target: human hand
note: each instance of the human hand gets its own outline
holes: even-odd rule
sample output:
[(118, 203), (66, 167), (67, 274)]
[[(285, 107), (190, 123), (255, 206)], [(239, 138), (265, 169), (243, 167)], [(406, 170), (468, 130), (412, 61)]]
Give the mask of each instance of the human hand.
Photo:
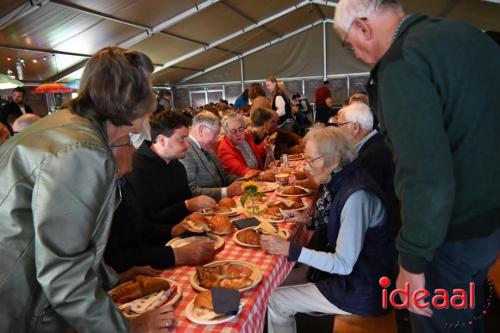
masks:
[(126, 282), (133, 279), (138, 275), (144, 275), (157, 276), (159, 275), (163, 272), (150, 266), (135, 266), (131, 268), (124, 272), (119, 274), (119, 284)]
[(176, 266), (183, 265), (194, 265), (203, 264), (208, 262), (212, 260), (215, 256), (214, 242), (210, 240), (199, 240), (177, 248), (173, 248), (175, 258), (175, 262)]
[(171, 332), (174, 327), (175, 323), (175, 315), (172, 306), (164, 306), (151, 311), (146, 312), (139, 316), (135, 318), (130, 318), (130, 327), (131, 325), (130, 333), (160, 333)]
[(311, 218), (307, 215), (299, 211), (295, 210), (290, 210), (285, 212), (288, 216), (288, 217), (285, 222), (294, 223), (304, 224), (308, 224), (311, 222)]
[(275, 175), (279, 172), (278, 171), (277, 169), (268, 169), (261, 174), (261, 178), (266, 181), (269, 181), (270, 179), (274, 179)]
[(216, 201), (212, 198), (208, 196), (204, 195), (200, 195), (200, 196), (195, 197), (186, 201), (186, 207), (188, 211), (193, 212), (199, 211), (200, 209), (207, 208), (212, 208), (216, 205)]
[[(409, 295), (413, 295), (414, 292), (419, 289), (425, 289), (425, 278), (424, 273), (415, 274), (407, 271), (400, 265), (400, 269), (398, 277), (396, 281), (396, 288), (405, 289), (405, 284), (408, 283), (409, 285)], [(428, 307), (421, 308), (416, 306), (410, 299), (408, 310), (418, 315), (429, 317), (432, 317), (433, 311)], [(399, 294), (402, 302), (405, 302), (406, 298), (403, 294)], [(423, 299), (418, 302), (421, 304), (425, 302)]]
[(242, 195), (243, 194), (243, 190), (241, 189), (241, 185), (244, 183), (241, 181), (235, 181), (227, 187), (227, 197), (231, 197), (230, 198), (235, 196)]
[(260, 242), (261, 248), (268, 252), (270, 254), (288, 256), (290, 246), (290, 242), (278, 236), (272, 235), (263, 234), (260, 238)]
[(248, 171), (243, 177), (245, 179), (249, 179), (253, 178), (258, 175), (261, 171), (260, 170), (252, 169)]

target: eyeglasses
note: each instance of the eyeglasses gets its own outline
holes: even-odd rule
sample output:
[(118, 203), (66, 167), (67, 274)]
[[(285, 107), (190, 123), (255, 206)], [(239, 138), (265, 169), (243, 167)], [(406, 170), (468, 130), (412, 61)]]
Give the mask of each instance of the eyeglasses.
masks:
[[(356, 18), (350, 23), (349, 28), (348, 28), (345, 35), (341, 45), (342, 45), (343, 48), (350, 51), (354, 51), (354, 49), (352, 45), (346, 41), (350, 32), (351, 31), (353, 26), (356, 19)], [(365, 21), (368, 19), (365, 17), (360, 17), (362, 18), (357, 18), (357, 19)]]
[(331, 124), (334, 126), (338, 127), (348, 124), (352, 123), (354, 122), (346, 121), (348, 122), (337, 123)]
[(230, 133), (234, 135), (238, 133), (240, 134), (244, 132), (245, 128), (246, 127), (240, 127), (236, 129), (232, 129), (228, 131)]
[(203, 125), (203, 126), (211, 131), (212, 131), (212, 133), (216, 134), (220, 132), (220, 129), (218, 130), (206, 125)]
[(314, 158), (310, 159), (312, 158), (305, 158), (305, 160), (312, 169), (313, 165), (312, 165), (314, 161), (320, 158), (322, 158), (321, 154), (320, 156), (318, 156)]

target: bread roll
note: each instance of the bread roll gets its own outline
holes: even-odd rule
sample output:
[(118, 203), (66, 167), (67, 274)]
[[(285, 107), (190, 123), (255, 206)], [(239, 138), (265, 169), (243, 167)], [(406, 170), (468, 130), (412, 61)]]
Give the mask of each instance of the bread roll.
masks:
[(169, 282), (161, 278), (152, 277), (150, 276), (138, 275), (136, 278), (137, 283), (139, 284), (142, 291), (143, 296), (159, 291), (168, 289), (171, 287), (170, 286)]
[(232, 224), (228, 217), (224, 215), (214, 215), (209, 221), (209, 225), (212, 230), (216, 233), (227, 233), (231, 232), (232, 228)]
[(236, 202), (231, 198), (225, 197), (227, 198), (223, 198), (219, 201), (218, 206), (221, 208), (236, 208), (237, 206)]
[(294, 173), (296, 180), (303, 180), (307, 179), (307, 176), (305, 172), (301, 170), (296, 170)]
[(194, 306), (197, 308), (202, 309), (206, 309), (212, 311), (214, 310), (212, 302), (212, 295), (211, 290), (205, 290), (207, 291), (203, 291), (196, 296), (194, 302)]
[(184, 222), (184, 227), (188, 230), (194, 232), (200, 232), (209, 231), (210, 229), (208, 223), (208, 221), (206, 217), (198, 213), (192, 213), (185, 218), (183, 222)]

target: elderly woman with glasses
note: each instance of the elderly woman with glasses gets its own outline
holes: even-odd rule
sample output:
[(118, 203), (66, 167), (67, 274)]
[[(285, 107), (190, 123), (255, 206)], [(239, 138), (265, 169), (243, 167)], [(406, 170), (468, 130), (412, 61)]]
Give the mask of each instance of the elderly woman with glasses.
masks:
[(300, 280), (301, 284), (285, 286), (276, 290), (269, 300), (268, 321), (268, 332), (296, 332), (294, 316), (297, 312), (317, 312), (333, 314), (352, 314), (366, 316), (376, 316), (384, 313), (381, 303), (382, 289), (379, 284), (379, 279), (384, 276), (393, 279), (394, 257), (394, 243), (388, 216), (384, 203), (383, 195), (375, 182), (366, 174), (357, 161), (355, 148), (340, 129), (333, 127), (311, 129), (305, 138), (306, 171), (310, 173), (321, 186), (313, 220), (299, 212), (293, 212), (289, 222), (306, 223), (308, 228), (316, 230), (317, 248), (313, 250), (275, 236), (265, 235), (261, 236), (261, 247), (271, 254), (287, 256), (289, 260), (298, 262), (310, 267), (308, 271), (297, 269), (292, 272), (295, 283)]
[(263, 168), (263, 160), (266, 154), (265, 147), (266, 140), (258, 145), (255, 144), (251, 134), (245, 130), (245, 120), (243, 116), (232, 111), (222, 119), (222, 126), (225, 134), (218, 148), (217, 155), (222, 166), (225, 171), (240, 177), (250, 174), (255, 174)]

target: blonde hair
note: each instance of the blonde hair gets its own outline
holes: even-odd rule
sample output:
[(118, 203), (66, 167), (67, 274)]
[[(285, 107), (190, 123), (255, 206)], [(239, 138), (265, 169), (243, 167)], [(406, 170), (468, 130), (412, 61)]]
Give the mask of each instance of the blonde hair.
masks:
[(347, 136), (340, 128), (334, 127), (323, 127), (319, 128), (314, 128), (308, 132), (304, 139), (304, 143), (312, 142), (316, 148), (318, 152), (324, 159), (326, 166), (331, 166), (338, 158), (339, 162), (339, 166), (344, 166), (350, 163), (356, 159), (357, 155), (356, 149)]

